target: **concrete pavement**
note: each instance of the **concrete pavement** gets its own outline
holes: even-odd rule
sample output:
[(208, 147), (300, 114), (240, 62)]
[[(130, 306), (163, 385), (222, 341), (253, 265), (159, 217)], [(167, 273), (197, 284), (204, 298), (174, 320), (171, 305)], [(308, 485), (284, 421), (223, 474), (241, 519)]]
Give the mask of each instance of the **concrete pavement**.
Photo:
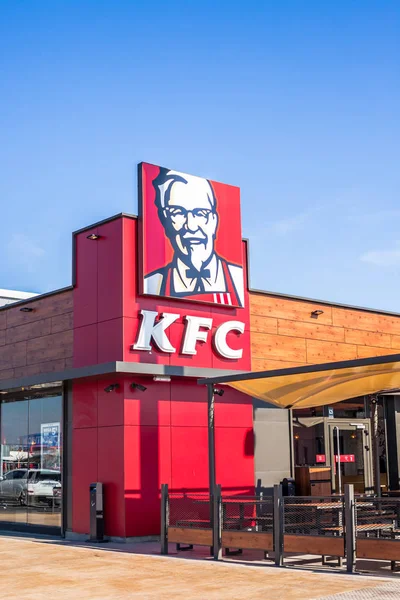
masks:
[[(75, 599), (84, 600), (88, 599), (105, 600), (131, 599), (150, 600), (161, 599), (192, 600), (276, 600), (343, 600), (347, 599), (362, 600), (369, 598), (400, 598), (400, 583), (395, 576), (391, 579), (287, 568), (281, 569), (260, 561), (248, 564), (231, 561), (215, 562), (202, 556), (203, 560), (190, 560), (189, 553), (182, 553), (179, 558), (174, 556), (164, 557), (159, 555), (159, 543), (119, 544), (112, 543), (99, 545), (79, 544), (58, 540), (0, 535), (0, 556), (2, 568), (0, 597), (8, 600)], [(395, 590), (396, 596), (384, 596), (383, 593), (391, 593), (390, 585)]]

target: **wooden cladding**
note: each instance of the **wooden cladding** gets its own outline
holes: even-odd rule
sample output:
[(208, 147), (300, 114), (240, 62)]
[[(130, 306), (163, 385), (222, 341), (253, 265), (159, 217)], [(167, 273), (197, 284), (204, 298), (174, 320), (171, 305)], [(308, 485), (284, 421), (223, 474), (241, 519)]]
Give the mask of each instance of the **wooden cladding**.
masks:
[(176, 543), (198, 545), (212, 546), (212, 529), (181, 528), (183, 527), (168, 527), (168, 541), (172, 543)]
[(34, 310), (30, 312), (20, 312), (20, 304), (15, 306), (10, 305), (0, 310), (0, 380), (16, 378), (47, 372), (61, 371), (72, 366), (73, 346), (73, 298), (72, 289), (56, 294), (30, 301), (27, 305)]
[(316, 536), (284, 534), (284, 552), (318, 555), (322, 556), (327, 555), (342, 557), (345, 555), (344, 541), (344, 537), (326, 536)]
[(397, 540), (366, 538), (357, 538), (356, 544), (357, 558), (361, 559), (361, 558), (382, 560), (399, 561), (400, 559), (400, 546)]
[[(368, 311), (337, 307), (287, 298), (276, 297), (260, 293), (250, 293), (250, 320), (252, 363), (252, 370), (267, 370), (321, 363), (347, 360), (400, 353), (400, 316), (379, 314)], [(324, 311), (318, 318), (313, 318), (312, 313), (315, 309)]]
[(222, 530), (222, 547), (228, 548), (247, 549), (257, 549), (267, 551), (273, 550), (273, 533), (259, 532), (236, 531)]

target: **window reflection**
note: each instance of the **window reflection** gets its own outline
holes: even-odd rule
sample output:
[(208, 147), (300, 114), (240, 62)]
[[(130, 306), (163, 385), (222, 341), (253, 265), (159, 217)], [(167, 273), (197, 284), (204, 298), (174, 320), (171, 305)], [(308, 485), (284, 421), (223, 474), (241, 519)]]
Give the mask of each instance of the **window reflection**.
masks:
[(20, 392), (13, 397), (10, 393), (1, 403), (1, 449), (0, 472), (0, 521), (6, 522), (56, 526), (61, 528), (61, 502), (62, 436), (62, 397), (60, 392), (39, 397), (36, 392), (23, 399)]

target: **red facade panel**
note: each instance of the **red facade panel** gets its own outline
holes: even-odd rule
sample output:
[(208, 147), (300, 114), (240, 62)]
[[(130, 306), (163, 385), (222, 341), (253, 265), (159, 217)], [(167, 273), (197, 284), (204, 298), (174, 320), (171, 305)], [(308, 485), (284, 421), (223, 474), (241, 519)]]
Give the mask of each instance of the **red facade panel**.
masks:
[(74, 429), (72, 439), (72, 486), (73, 490), (72, 499), (72, 507), (73, 531), (79, 533), (89, 533), (89, 487), (92, 482), (98, 481), (98, 430), (95, 426), (94, 428)]
[(97, 397), (97, 385), (91, 381), (86, 381), (82, 382), (74, 382), (73, 387), (73, 409), (72, 420), (74, 429), (89, 428), (97, 427), (98, 422), (97, 421), (98, 408)]
[(126, 533), (125, 528), (125, 509), (124, 494), (125, 490), (124, 477), (124, 426), (109, 426), (98, 428), (98, 480), (103, 483), (104, 502), (105, 528), (105, 534), (114, 536), (125, 537)]
[[(159, 534), (160, 483), (168, 483), (172, 490), (208, 490), (207, 390), (194, 380), (173, 377), (171, 382), (154, 381), (152, 377), (118, 375), (73, 385), (73, 531), (88, 533), (89, 527), (89, 484), (94, 480), (104, 483), (106, 534), (116, 536), (131, 536)], [(76, 286), (74, 293), (74, 367), (123, 360), (131, 362), (205, 368), (250, 369), (247, 291), (244, 308), (227, 308), (173, 299), (145, 297), (138, 295), (138, 237), (136, 220), (123, 217), (99, 226), (96, 231), (101, 237), (96, 241), (87, 240), (88, 230), (76, 236)], [(224, 397), (216, 397), (216, 430), (217, 481), (234, 493), (248, 492), (254, 485), (254, 471), (251, 400), (227, 387)], [(154, 344), (151, 351), (132, 350), (141, 322), (140, 309), (179, 314), (178, 318), (165, 332), (177, 352), (170, 354), (161, 352)], [(237, 361), (218, 357), (211, 341), (216, 328), (228, 320), (245, 321), (245, 334), (227, 333), (227, 343), (233, 348), (243, 348), (243, 357)], [(213, 319), (213, 329), (209, 331), (206, 342), (196, 342), (196, 355), (182, 355), (186, 315)], [(121, 386), (109, 394), (103, 389), (114, 382)], [(144, 385), (147, 389), (143, 391), (130, 387), (133, 382)]]

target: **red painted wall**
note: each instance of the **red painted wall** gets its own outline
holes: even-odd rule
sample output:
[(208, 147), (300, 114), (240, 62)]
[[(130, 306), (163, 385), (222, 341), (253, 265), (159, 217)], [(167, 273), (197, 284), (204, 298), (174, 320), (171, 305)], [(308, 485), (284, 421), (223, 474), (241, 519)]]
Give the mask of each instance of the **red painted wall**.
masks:
[[(207, 398), (206, 389), (198, 386), (197, 381), (176, 377), (170, 382), (154, 382), (151, 377), (142, 378), (119, 376), (73, 383), (73, 444), (72, 449), (73, 531), (87, 534), (89, 527), (88, 488), (92, 481), (103, 481), (105, 488), (105, 526), (107, 535), (126, 537), (157, 534), (159, 530), (159, 493), (161, 483), (169, 483), (171, 490), (208, 490)], [(117, 360), (228, 369), (250, 369), (249, 298), (244, 309), (230, 309), (178, 301), (137, 297), (137, 221), (130, 218), (119, 218), (76, 236), (75, 259), (76, 283), (74, 293), (74, 366), (84, 366)], [(228, 340), (232, 347), (244, 347), (243, 359), (236, 361), (217, 358), (210, 343), (198, 344), (198, 354), (193, 357), (163, 354), (157, 350), (147, 353), (131, 351), (139, 324), (138, 314), (140, 309), (175, 312), (213, 317), (215, 326), (224, 321), (236, 319), (246, 321), (246, 331), (241, 337), (232, 335)], [(216, 399), (216, 464), (218, 481), (227, 493), (250, 493), (254, 485), (252, 400), (232, 389), (226, 389), (225, 395)], [(172, 343), (177, 342), (183, 331), (183, 318), (168, 330)], [(121, 386), (113, 393), (104, 393), (104, 387), (117, 381)], [(131, 381), (145, 384), (147, 391), (130, 390)], [(87, 236), (93, 232), (102, 236), (96, 241), (87, 240)]]

